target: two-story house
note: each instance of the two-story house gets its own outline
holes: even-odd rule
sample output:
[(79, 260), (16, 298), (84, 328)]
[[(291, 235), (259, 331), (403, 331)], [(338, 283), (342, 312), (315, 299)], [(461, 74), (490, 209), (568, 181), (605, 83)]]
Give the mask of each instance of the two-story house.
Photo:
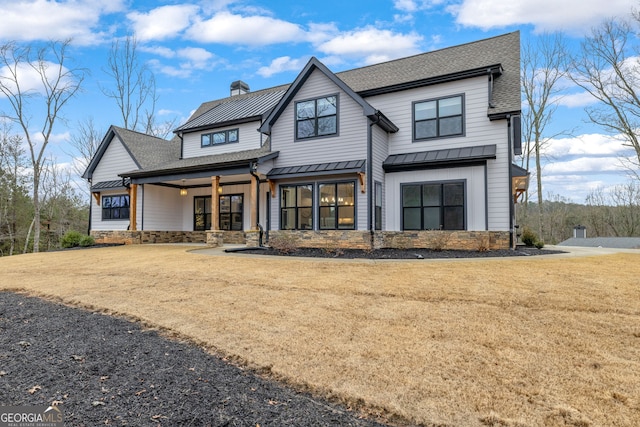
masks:
[(253, 246), (279, 236), (293, 236), (300, 247), (442, 247), (472, 249), (508, 248), (513, 242), (514, 205), (525, 186), (526, 172), (511, 163), (520, 149), (520, 45), (518, 31), (492, 38), (334, 74), (315, 57), (310, 60), (291, 84), (252, 92), (244, 81), (232, 82), (230, 97), (202, 104), (186, 123), (175, 130), (175, 138), (168, 141), (111, 126), (84, 175), (91, 183), (91, 233), (100, 241), (155, 242), (200, 241), (215, 245), (243, 242)]

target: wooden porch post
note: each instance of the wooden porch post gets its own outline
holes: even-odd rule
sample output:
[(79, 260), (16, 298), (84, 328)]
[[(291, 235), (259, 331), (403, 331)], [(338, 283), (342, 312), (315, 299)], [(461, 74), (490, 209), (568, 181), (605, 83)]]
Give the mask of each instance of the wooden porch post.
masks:
[(250, 213), (251, 229), (253, 231), (258, 231), (258, 220), (257, 216), (258, 206), (258, 199), (257, 195), (258, 187), (257, 179), (253, 178), (255, 179), (251, 179), (251, 209)]
[(211, 210), (211, 216), (212, 214), (211, 223), (211, 231), (219, 231), (219, 193), (218, 193), (220, 177), (218, 176), (212, 176), (212, 187)]
[(137, 184), (131, 184), (129, 191), (130, 199), (130, 231), (137, 231), (137, 208), (136, 210), (137, 204)]

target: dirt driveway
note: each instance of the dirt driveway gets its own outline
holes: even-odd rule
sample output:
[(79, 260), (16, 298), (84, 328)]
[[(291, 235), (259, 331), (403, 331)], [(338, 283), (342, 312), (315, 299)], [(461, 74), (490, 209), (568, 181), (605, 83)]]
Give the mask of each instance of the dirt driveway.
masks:
[(394, 414), (417, 423), (464, 426), (489, 425), (602, 425), (635, 426), (640, 418), (640, 254), (630, 253), (581, 257), (527, 257), (439, 262), (298, 260), (189, 253), (184, 246), (131, 246), (18, 256), (0, 259), (1, 289), (20, 290), (107, 313), (124, 314), (189, 339), (261, 373), (306, 390), (359, 407)]

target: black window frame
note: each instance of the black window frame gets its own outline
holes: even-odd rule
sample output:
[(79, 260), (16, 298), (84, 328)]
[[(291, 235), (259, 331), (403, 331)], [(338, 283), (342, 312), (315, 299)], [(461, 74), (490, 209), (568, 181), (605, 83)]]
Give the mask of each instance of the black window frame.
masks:
[[(285, 184), (279, 186), (280, 202), (279, 230), (314, 230), (314, 224), (315, 186), (311, 183), (299, 183), (297, 184)], [(302, 187), (309, 187), (311, 192), (311, 206), (300, 206), (298, 198), (298, 188)], [(295, 223), (293, 228), (283, 228), (283, 218), (285, 213), (290, 211), (294, 212)], [(285, 199), (283, 195), (285, 189), (290, 189), (294, 187), (295, 201), (292, 206), (285, 205)], [(308, 209), (311, 217), (311, 227), (301, 227), (300, 219), (304, 209), (305, 213)]]
[[(219, 226), (220, 230), (227, 231), (244, 231), (244, 194), (239, 193), (237, 194), (224, 194), (218, 196), (219, 200)], [(240, 211), (233, 211), (233, 197), (241, 197), (241, 204)], [(229, 198), (229, 213), (223, 212), (222, 205), (223, 207), (222, 198)], [(223, 216), (227, 214), (229, 215), (229, 224), (228, 228), (223, 224), (225, 224)], [(234, 214), (239, 214), (239, 228), (234, 228), (234, 224), (238, 224), (238, 221), (234, 221)]]
[[(318, 182), (318, 195), (319, 199), (317, 204), (318, 226), (319, 230), (356, 230), (357, 208), (357, 185), (355, 180), (350, 180), (346, 181)], [(353, 203), (351, 204), (345, 202), (341, 203), (338, 196), (338, 186), (347, 184), (351, 185), (353, 193)], [(322, 201), (322, 186), (334, 186), (334, 195), (339, 199), (328, 201), (330, 200)], [(323, 218), (328, 218), (331, 216), (327, 215), (323, 216), (322, 213), (323, 208), (334, 208), (332, 222), (333, 226), (328, 226), (323, 222)], [(340, 218), (341, 218), (340, 213), (346, 210), (352, 210), (353, 220), (349, 223), (344, 223), (341, 227)]]
[[(130, 219), (130, 199), (128, 194), (114, 194), (112, 195), (102, 195), (101, 200), (101, 219), (104, 221), (124, 221)], [(117, 206), (114, 206), (113, 201), (117, 199)], [(126, 201), (126, 204), (122, 203)]]
[[(425, 209), (439, 207), (439, 219), (438, 217), (439, 226), (438, 230), (459, 231), (467, 229), (467, 195), (466, 180), (450, 180), (448, 181), (438, 181), (411, 183), (407, 183), (401, 184), (400, 193), (401, 198), (400, 202), (401, 210), (401, 229), (404, 231), (429, 230), (436, 230), (436, 228), (425, 228)], [(450, 185), (460, 185), (462, 188), (462, 204), (445, 204), (445, 192), (444, 187)], [(405, 206), (404, 193), (404, 189), (410, 186), (420, 186), (420, 201), (419, 205), (413, 206)], [(447, 218), (446, 211), (455, 208), (462, 208), (461, 228), (451, 228), (445, 223)], [(425, 205), (424, 196), (424, 186), (440, 186), (439, 201), (439, 205), (429, 204)], [(420, 213), (420, 228), (407, 228), (405, 224), (405, 212), (409, 209), (419, 209)]]
[[(193, 208), (194, 216), (194, 225), (193, 227), (194, 231), (206, 231), (211, 229), (212, 213), (211, 196), (194, 196), (194, 210)], [(199, 200), (204, 200), (205, 210), (203, 213), (199, 213), (196, 211), (197, 201)], [(204, 225), (200, 226), (199, 222), (203, 221)], [(209, 201), (208, 206), (208, 213), (207, 210), (207, 200)]]
[[(339, 95), (338, 93), (297, 101), (294, 104), (294, 132), (296, 141), (302, 141), (321, 138), (334, 137), (339, 134)], [(335, 114), (331, 114), (322, 116), (318, 116), (318, 101), (324, 99), (333, 98), (335, 98)], [(318, 120), (322, 118), (326, 118), (329, 117), (335, 117), (335, 132), (319, 134), (318, 131)], [(314, 115), (315, 116), (301, 119), (298, 116), (298, 107), (300, 104), (314, 102)], [(299, 136), (299, 123), (305, 121), (314, 121), (314, 131), (312, 135), (306, 136)]]
[[(206, 133), (201, 134), (201, 148), (237, 143), (239, 142), (239, 128), (235, 128), (233, 129), (229, 129), (212, 132)], [(224, 142), (215, 142), (215, 135), (224, 135)], [(235, 140), (230, 142), (230, 135), (235, 132)], [(204, 143), (205, 137), (209, 139), (210, 142), (207, 144)]]
[[(465, 93), (450, 95), (447, 96), (416, 101), (412, 102), (412, 134), (414, 142), (445, 138), (451, 138), (465, 136)], [(436, 102), (436, 118), (416, 120), (416, 107), (421, 104), (428, 103), (431, 102)], [(460, 98), (460, 114), (444, 115), (440, 117), (440, 102), (446, 100), (453, 99), (455, 98)], [(450, 119), (454, 117), (460, 117), (460, 133), (442, 135), (441, 130), (441, 121), (445, 119)], [(420, 137), (417, 136), (417, 124), (422, 122), (433, 121), (436, 123), (436, 133), (434, 136)]]
[(383, 194), (383, 190), (382, 183), (378, 181), (374, 181), (374, 230), (382, 230), (382, 216)]

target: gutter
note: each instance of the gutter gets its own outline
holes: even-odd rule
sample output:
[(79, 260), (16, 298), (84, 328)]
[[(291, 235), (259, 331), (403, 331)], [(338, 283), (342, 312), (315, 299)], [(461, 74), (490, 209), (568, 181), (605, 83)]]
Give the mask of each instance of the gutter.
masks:
[(366, 166), (367, 180), (367, 206), (368, 210), (367, 227), (370, 234), (371, 242), (370, 240), (371, 248), (373, 248), (374, 241), (374, 220), (373, 216), (374, 212), (373, 205), (374, 202), (373, 197), (373, 135), (372, 127), (380, 121), (380, 116), (376, 115), (369, 117), (370, 122), (367, 131), (367, 162)]
[(257, 221), (256, 225), (259, 232), (259, 242), (258, 246), (261, 247), (263, 246), (262, 239), (263, 229), (260, 223), (260, 177), (256, 172), (258, 165), (258, 161), (254, 162), (250, 162), (249, 167), (249, 173), (253, 176), (256, 181), (256, 195), (255, 193), (256, 201), (256, 221)]

